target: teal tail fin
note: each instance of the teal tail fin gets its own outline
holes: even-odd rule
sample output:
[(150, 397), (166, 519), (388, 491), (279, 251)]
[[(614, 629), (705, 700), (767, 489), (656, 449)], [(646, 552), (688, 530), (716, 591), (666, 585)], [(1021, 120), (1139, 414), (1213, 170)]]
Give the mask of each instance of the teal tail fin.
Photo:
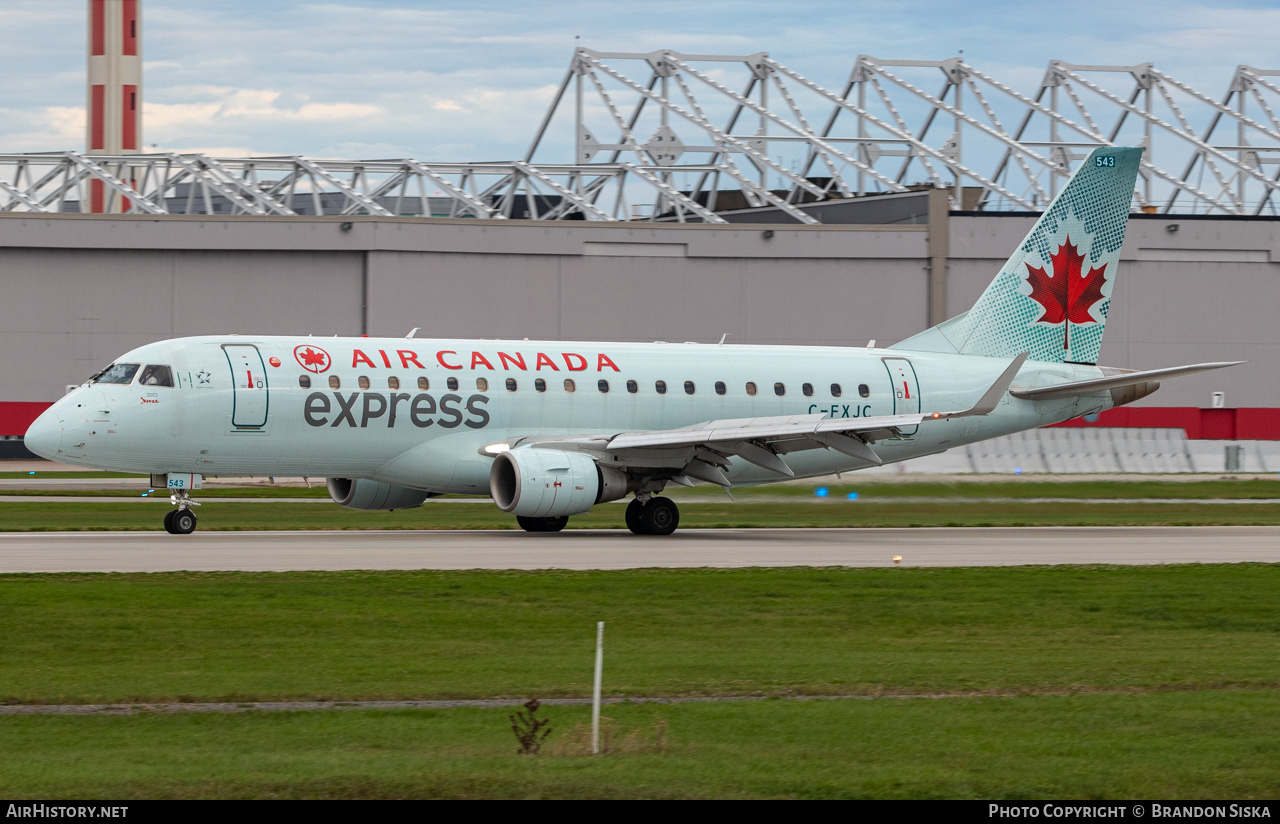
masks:
[(1029, 351), (1031, 360), (1096, 364), (1142, 152), (1141, 148), (1103, 147), (1093, 151), (1033, 227), (971, 310), (890, 347), (896, 349), (1007, 357)]

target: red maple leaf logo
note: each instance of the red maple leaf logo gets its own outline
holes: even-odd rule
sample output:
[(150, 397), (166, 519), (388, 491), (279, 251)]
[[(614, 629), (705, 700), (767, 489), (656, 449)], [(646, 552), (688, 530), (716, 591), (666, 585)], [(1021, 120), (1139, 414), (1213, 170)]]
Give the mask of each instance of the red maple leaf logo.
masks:
[(326, 371), (332, 362), (326, 351), (317, 347), (305, 346), (297, 346), (294, 351), (295, 358), (303, 368), (314, 373), (320, 373)]
[(1027, 280), (1032, 290), (1030, 297), (1042, 305), (1044, 311), (1037, 323), (1064, 324), (1064, 350), (1069, 348), (1069, 328), (1071, 323), (1084, 324), (1097, 322), (1090, 313), (1090, 308), (1104, 297), (1101, 290), (1105, 280), (1106, 264), (1098, 268), (1091, 268), (1086, 276), (1083, 272), (1084, 257), (1068, 238), (1050, 258), (1052, 274), (1027, 263), (1028, 275)]

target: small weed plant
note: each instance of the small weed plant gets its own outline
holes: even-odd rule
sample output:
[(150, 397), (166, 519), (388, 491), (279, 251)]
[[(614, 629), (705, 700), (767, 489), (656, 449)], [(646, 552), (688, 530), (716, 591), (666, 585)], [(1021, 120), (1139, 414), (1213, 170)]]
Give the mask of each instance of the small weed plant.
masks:
[(549, 718), (538, 718), (537, 713), (541, 705), (537, 698), (532, 698), (523, 705), (524, 709), (510, 716), (511, 727), (520, 745), (517, 754), (522, 755), (537, 755), (543, 743), (551, 731)]

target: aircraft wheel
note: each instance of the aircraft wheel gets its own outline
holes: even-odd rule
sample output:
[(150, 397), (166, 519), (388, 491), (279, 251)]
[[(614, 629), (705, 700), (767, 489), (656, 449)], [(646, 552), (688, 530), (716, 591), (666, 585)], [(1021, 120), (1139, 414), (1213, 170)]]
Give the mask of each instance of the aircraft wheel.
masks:
[(175, 510), (171, 521), (172, 527), (173, 534), (190, 534), (196, 530), (197, 518), (191, 510)]
[(670, 499), (663, 497), (654, 497), (643, 508), (641, 512), (641, 526), (645, 534), (658, 535), (669, 535), (675, 531), (679, 522), (679, 513), (676, 504)]
[(173, 524), (173, 519), (176, 514), (177, 510), (169, 510), (164, 517), (164, 529), (170, 534), (176, 534)]
[(625, 522), (628, 529), (634, 534), (644, 534), (643, 527), (641, 521), (641, 515), (644, 505), (639, 499), (633, 499), (627, 506), (625, 512)]
[(552, 517), (537, 517), (517, 516), (517, 524), (527, 532), (560, 532), (567, 524), (568, 516)]

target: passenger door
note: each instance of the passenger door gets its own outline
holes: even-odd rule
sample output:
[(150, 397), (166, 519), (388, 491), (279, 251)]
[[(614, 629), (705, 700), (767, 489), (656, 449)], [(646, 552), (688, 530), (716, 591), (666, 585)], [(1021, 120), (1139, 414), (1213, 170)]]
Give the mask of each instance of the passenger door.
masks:
[(269, 390), (267, 373), (263, 359), (257, 347), (250, 344), (224, 344), (222, 348), (230, 366), (234, 390), (233, 399), (232, 424), (236, 429), (257, 429), (266, 425), (269, 408)]
[[(894, 415), (919, 413), (922, 409), (917, 376), (910, 361), (904, 358), (883, 358), (889, 376), (894, 399)], [(904, 439), (915, 435), (919, 426), (901, 428)]]

